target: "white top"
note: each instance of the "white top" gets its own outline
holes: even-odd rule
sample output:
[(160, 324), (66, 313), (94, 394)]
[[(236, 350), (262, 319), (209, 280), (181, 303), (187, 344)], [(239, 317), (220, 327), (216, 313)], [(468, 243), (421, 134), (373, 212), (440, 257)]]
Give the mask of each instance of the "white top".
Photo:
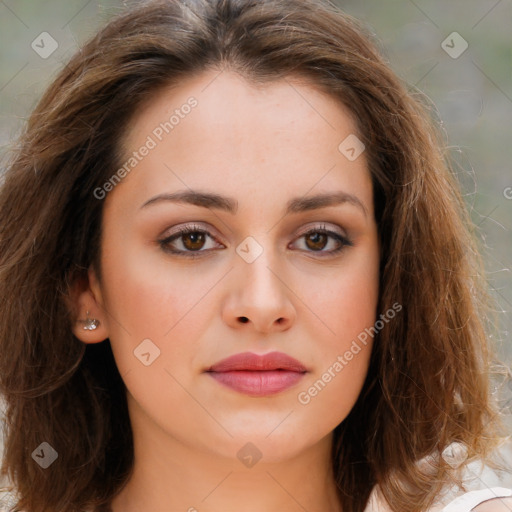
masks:
[[(461, 478), (463, 488), (456, 486), (446, 487), (435, 503), (427, 512), (468, 512), (486, 501), (497, 498), (503, 498), (512, 496), (512, 445), (510, 439), (499, 447), (491, 460), (504, 469), (494, 469), (480, 460), (466, 461), (464, 455), (464, 450), (459, 443), (452, 443), (443, 453), (450, 454), (454, 473)], [(379, 491), (376, 487), (371, 494), (369, 503), (363, 512), (390, 512), (389, 507), (379, 495)], [(418, 464), (428, 464), (428, 458), (418, 462)]]
[[(478, 460), (468, 462), (462, 459), (459, 463), (455, 462), (452, 466), (463, 482), (463, 489), (456, 486), (446, 488), (434, 505), (428, 512), (469, 512), (477, 506), (491, 499), (508, 497), (512, 496), (512, 447), (511, 443), (499, 447), (499, 453), (494, 456), (493, 461), (508, 469), (492, 469)], [(390, 512), (389, 506), (379, 497), (378, 488), (374, 488), (371, 494), (369, 502), (364, 512)], [(0, 488), (0, 512), (10, 512), (10, 508), (16, 504), (15, 495)], [(458, 443), (453, 443), (447, 448), (457, 455)], [(428, 460), (421, 460), (418, 464), (426, 464)]]
[(490, 488), (469, 492), (456, 499), (443, 508), (443, 512), (461, 512), (470, 511), (478, 505), (484, 502), (495, 498), (512, 496), (512, 489), (501, 488), (499, 487), (493, 487), (495, 488)]
[[(492, 499), (508, 497), (512, 496), (512, 489), (510, 489), (499, 487), (492, 487), (468, 492), (461, 495), (457, 498), (445, 505), (437, 505), (429, 509), (429, 512), (469, 512), (479, 505)], [(387, 506), (380, 503), (376, 500), (372, 500), (364, 512), (389, 512), (390, 510)]]
[[(429, 509), (429, 512), (469, 512), (479, 505), (492, 499), (508, 497), (512, 496), (512, 488), (492, 487), (468, 492), (461, 495), (444, 506), (442, 504), (433, 507)], [(368, 505), (364, 512), (390, 512), (389, 508), (376, 500), (372, 500)]]

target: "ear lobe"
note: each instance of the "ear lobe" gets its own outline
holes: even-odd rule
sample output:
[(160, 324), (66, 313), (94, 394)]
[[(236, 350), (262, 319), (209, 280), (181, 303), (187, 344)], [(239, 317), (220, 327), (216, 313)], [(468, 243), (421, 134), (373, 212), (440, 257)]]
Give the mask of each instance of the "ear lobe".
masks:
[(103, 341), (109, 337), (107, 319), (102, 303), (99, 283), (93, 270), (89, 269), (88, 275), (83, 275), (74, 279), (69, 291), (71, 311), (72, 311), (73, 325), (72, 329), (75, 336), (84, 343), (98, 343)]

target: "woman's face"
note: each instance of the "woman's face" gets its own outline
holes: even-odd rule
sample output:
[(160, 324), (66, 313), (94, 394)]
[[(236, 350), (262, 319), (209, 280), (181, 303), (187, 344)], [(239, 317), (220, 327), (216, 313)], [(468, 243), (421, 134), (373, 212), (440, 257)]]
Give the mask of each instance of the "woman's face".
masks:
[[(356, 127), (347, 109), (313, 87), (289, 78), (255, 88), (233, 72), (205, 72), (155, 96), (132, 122), (125, 143), (125, 170), (117, 174), (121, 181), (105, 199), (102, 236), (101, 283), (90, 270), (91, 289), (102, 324), (100, 335), (109, 337), (119, 370), (127, 388), (130, 414), (135, 435), (158, 431), (172, 442), (232, 458), (248, 441), (257, 447), (268, 461), (284, 459), (323, 441), (351, 410), (360, 392), (367, 370), (371, 349), (371, 336), (363, 344), (357, 338), (376, 321), (379, 251), (370, 175), (362, 146), (355, 137)], [(289, 366), (282, 357), (253, 360), (245, 358), (235, 366), (224, 365), (208, 372), (216, 363), (241, 352), (262, 355), (279, 352), (293, 358), (303, 366)], [(87, 341), (99, 341), (92, 332), (81, 337)], [(181, 228), (192, 232), (180, 235)]]

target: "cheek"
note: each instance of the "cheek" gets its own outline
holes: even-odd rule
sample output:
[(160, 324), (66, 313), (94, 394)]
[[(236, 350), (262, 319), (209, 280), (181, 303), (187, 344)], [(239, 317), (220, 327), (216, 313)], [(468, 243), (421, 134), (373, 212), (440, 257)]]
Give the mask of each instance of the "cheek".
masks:
[(297, 393), (297, 416), (303, 424), (310, 425), (309, 429), (312, 436), (326, 435), (342, 423), (351, 411), (359, 396), (366, 377), (369, 359), (371, 352), (371, 341), (366, 346), (362, 345), (342, 352), (333, 354), (328, 360), (322, 370), (306, 383)]
[(351, 341), (367, 328), (373, 326), (376, 319), (379, 288), (378, 259), (374, 251), (369, 251), (352, 259), (331, 278), (317, 294), (312, 299), (315, 310), (319, 312), (319, 316), (329, 328), (323, 331), (331, 334), (324, 337), (326, 348), (330, 351), (338, 352), (347, 350), (350, 346)]
[(373, 344), (374, 330), (377, 315), (378, 289), (378, 260), (375, 254), (369, 252), (368, 256), (349, 266), (321, 293), (312, 297), (313, 306), (329, 330), (321, 329), (325, 334), (317, 338), (319, 345), (319, 359), (315, 367), (315, 373), (301, 388), (297, 394), (297, 400), (306, 415), (321, 418), (322, 425), (328, 431), (340, 423), (348, 414), (358, 398), (366, 377)]
[[(206, 314), (198, 318), (197, 311), (202, 310), (201, 305), (203, 299), (219, 280), (218, 273), (212, 269), (207, 273), (199, 271), (192, 274), (175, 264), (171, 265), (160, 255), (152, 261), (147, 252), (127, 251), (123, 253), (113, 248), (106, 251), (103, 261), (103, 296), (109, 322), (109, 335), (113, 351), (121, 374), (125, 373), (132, 369), (140, 370), (140, 361), (133, 356), (142, 342), (149, 339), (156, 346), (153, 350), (160, 353), (152, 367), (167, 366), (171, 353), (173, 359), (186, 358), (192, 346), (202, 328), (200, 321), (206, 321)], [(172, 351), (167, 349), (172, 345)]]

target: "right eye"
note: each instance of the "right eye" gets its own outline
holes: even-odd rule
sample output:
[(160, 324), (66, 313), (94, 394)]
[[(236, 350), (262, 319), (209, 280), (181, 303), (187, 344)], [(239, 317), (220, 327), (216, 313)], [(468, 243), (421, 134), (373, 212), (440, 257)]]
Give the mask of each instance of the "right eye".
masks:
[(186, 225), (181, 227), (174, 233), (158, 241), (163, 251), (168, 253), (186, 257), (197, 257), (206, 252), (213, 250), (213, 247), (204, 248), (208, 239), (215, 240), (213, 236), (206, 230), (200, 226), (196, 225)]

